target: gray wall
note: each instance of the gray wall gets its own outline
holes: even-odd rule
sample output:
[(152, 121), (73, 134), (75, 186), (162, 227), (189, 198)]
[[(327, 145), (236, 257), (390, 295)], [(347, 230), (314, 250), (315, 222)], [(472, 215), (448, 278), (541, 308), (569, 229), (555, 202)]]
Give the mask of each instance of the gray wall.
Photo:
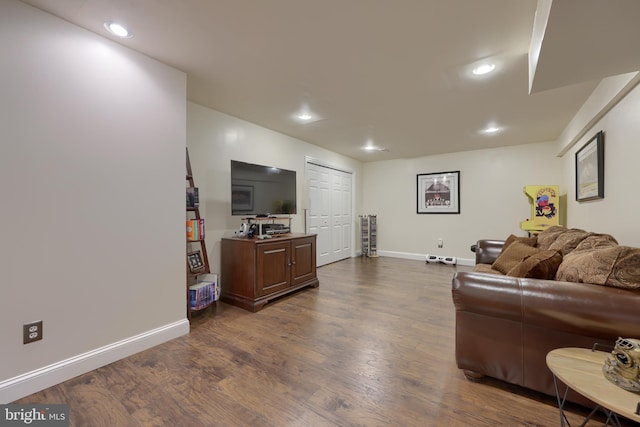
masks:
[[(0, 402), (6, 402), (189, 331), (185, 303), (185, 224), (184, 190), (186, 130), (186, 77), (183, 73), (15, 0), (0, 1), (0, 120), (0, 266), (0, 338), (2, 353), (0, 368)], [(44, 320), (44, 340), (26, 345), (22, 343), (22, 324), (36, 320)]]

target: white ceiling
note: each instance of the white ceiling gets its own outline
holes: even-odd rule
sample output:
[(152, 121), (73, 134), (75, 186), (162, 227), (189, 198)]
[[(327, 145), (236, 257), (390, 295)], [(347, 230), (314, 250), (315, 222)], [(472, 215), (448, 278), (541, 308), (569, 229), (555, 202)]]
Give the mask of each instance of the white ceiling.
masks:
[[(640, 58), (634, 42), (640, 39), (640, 30), (626, 28), (640, 16), (640, 0), (554, 0), (543, 37), (532, 94), (529, 94), (528, 55), (533, 29), (537, 0), (91, 0), (23, 0), (28, 3), (188, 73), (188, 100), (366, 162), (556, 140), (602, 77), (640, 69)], [(105, 32), (103, 24), (107, 20), (123, 21), (135, 34), (135, 38), (119, 40)], [(496, 72), (482, 78), (471, 78), (470, 67), (487, 58), (498, 64)], [(305, 104), (318, 119), (312, 123), (302, 124), (293, 117)], [(479, 132), (490, 124), (505, 128), (502, 132), (489, 136)], [(361, 148), (370, 140), (385, 151), (366, 152)], [(599, 19), (597, 10), (606, 7), (606, 27)], [(626, 20), (615, 21), (621, 7)], [(551, 6), (551, 0), (541, 0), (541, 4)]]

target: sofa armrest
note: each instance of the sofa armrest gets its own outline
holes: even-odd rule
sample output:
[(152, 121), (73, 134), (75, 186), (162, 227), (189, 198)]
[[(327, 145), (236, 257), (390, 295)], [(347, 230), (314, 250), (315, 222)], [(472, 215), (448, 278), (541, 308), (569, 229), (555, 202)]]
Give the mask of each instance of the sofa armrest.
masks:
[(516, 322), (522, 322), (522, 300), (519, 282), (519, 278), (508, 276), (496, 275), (470, 271), (471, 272), (456, 272), (453, 277), (452, 284), (452, 294), (455, 310), (471, 312), (480, 315), (503, 318)]
[(477, 243), (475, 253), (476, 260), (476, 264), (492, 264), (495, 260), (500, 254), (502, 250), (505, 240), (479, 240)]
[(513, 384), (524, 385), (522, 362), (524, 355), (523, 347), (522, 306), (519, 278), (476, 272), (459, 272), (454, 273), (452, 285), (452, 295), (455, 308), (456, 325), (455, 330), (455, 359), (459, 369), (503, 380)]

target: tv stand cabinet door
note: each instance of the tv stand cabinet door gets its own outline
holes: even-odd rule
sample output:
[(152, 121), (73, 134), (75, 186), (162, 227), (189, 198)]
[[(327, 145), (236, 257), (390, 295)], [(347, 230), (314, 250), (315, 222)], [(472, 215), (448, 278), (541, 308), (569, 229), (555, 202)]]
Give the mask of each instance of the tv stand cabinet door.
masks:
[(296, 286), (315, 279), (317, 275), (316, 266), (316, 244), (315, 246), (316, 236), (311, 236), (298, 239), (293, 239), (291, 242), (293, 255), (292, 253), (291, 286)]
[(256, 249), (257, 253), (256, 286), (256, 297), (262, 297), (285, 289), (290, 287), (291, 267), (291, 245), (289, 241), (259, 244)]

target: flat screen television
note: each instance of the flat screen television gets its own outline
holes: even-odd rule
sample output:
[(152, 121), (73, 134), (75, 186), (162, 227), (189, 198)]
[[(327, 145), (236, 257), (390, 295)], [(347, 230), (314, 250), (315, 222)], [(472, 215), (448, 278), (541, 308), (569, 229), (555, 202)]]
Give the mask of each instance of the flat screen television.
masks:
[(260, 215), (297, 214), (296, 191), (296, 172), (289, 170), (231, 160), (231, 205), (232, 215)]

